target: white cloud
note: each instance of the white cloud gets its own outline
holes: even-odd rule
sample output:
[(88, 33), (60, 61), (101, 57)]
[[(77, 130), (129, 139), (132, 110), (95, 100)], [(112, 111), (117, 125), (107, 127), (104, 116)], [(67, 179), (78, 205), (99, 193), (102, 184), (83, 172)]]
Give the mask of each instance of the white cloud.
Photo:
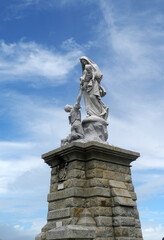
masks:
[[(103, 63), (102, 71), (104, 75), (102, 82), (107, 89), (107, 93), (106, 102), (109, 101), (109, 143), (140, 152), (142, 157), (133, 164), (136, 169), (160, 169), (164, 167), (163, 161), (164, 151), (164, 139), (163, 135), (164, 129), (163, 122), (164, 114), (163, 110), (164, 106), (163, 89), (164, 89), (163, 78), (164, 74), (163, 70), (164, 48), (164, 44), (160, 40), (163, 36), (163, 32), (156, 26), (163, 26), (163, 17), (154, 11), (145, 11), (137, 13), (133, 11), (128, 2), (125, 8), (120, 9), (115, 1), (100, 1), (103, 18), (98, 30), (101, 42), (106, 50), (104, 58), (102, 59)], [(126, 15), (127, 8), (129, 12)], [(146, 22), (142, 22), (143, 18)]]
[(2, 240), (32, 240), (34, 239), (34, 235), (29, 233), (28, 231), (23, 231), (19, 228), (18, 227), (20, 225), (17, 225), (17, 227), (12, 226), (14, 227), (12, 227), (9, 225), (0, 224), (0, 236)]
[[(24, 226), (24, 223), (20, 224), (21, 219), (25, 216), (30, 219), (43, 216), (46, 218), (47, 207), (46, 196), (49, 191), (50, 173), (50, 167), (46, 165), (41, 158), (41, 154), (60, 146), (60, 140), (67, 136), (67, 132), (69, 132), (69, 125), (67, 120), (67, 116), (64, 111), (58, 107), (53, 107), (52, 104), (42, 99), (33, 98), (9, 92), (5, 97), (2, 93), (3, 103), (3, 108), (7, 107), (8, 111), (7, 112), (9, 118), (15, 122), (15, 131), (19, 130), (19, 135), (21, 136), (21, 140), (17, 141), (4, 141), (0, 142), (0, 196), (1, 194), (0, 203), (0, 211), (3, 215), (3, 221), (11, 215), (11, 220), (7, 221), (10, 223), (16, 225)], [(31, 223), (32, 228), (27, 230), (33, 235), (33, 239), (43, 226), (37, 225), (38, 221), (29, 220), (29, 225)], [(17, 235), (19, 229), (9, 230), (14, 231), (13, 236)], [(21, 236), (25, 236), (25, 230), (22, 230)], [(25, 239), (27, 238), (20, 237), (12, 239)], [(11, 135), (11, 139), (15, 137)], [(4, 235), (6, 239), (10, 239)]]
[(82, 0), (77, 0), (79, 1), (73, 0), (68, 0), (70, 1), (64, 0), (47, 0), (49, 1), (41, 0), (13, 0), (12, 3), (9, 3), (7, 9), (5, 9), (4, 14), (4, 21), (10, 21), (14, 19), (18, 19), (19, 20), (27, 16), (28, 12), (28, 10), (43, 11), (51, 9), (68, 7), (72, 6), (71, 7), (75, 6), (79, 7), (80, 3), (82, 5), (86, 4), (87, 5), (91, 3), (92, 5), (93, 1), (91, 0), (89, 0), (85, 2)]
[(39, 233), (40, 233), (42, 227), (46, 224), (46, 220), (42, 218), (36, 218), (32, 219), (22, 219), (21, 222), (24, 223), (30, 223), (30, 225), (31, 223), (30, 232), (35, 234), (35, 235)]
[[(0, 222), (0, 238), (3, 240), (33, 240), (38, 233), (40, 233), (42, 227), (46, 224), (46, 220), (42, 218), (33, 218), (29, 219), (25, 218), (27, 219), (22, 219), (20, 222), (20, 224), (18, 224), (12, 226), (8, 224), (1, 224)], [(30, 224), (30, 227), (28, 228), (24, 228), (21, 224)]]
[(56, 50), (47, 48), (34, 42), (25, 42), (21, 41), (14, 43), (9, 44), (2, 41), (0, 43), (0, 81), (4, 81), (11, 80), (9, 81), (18, 80), (22, 81), (27, 80), (31, 82), (34, 81), (34, 77), (39, 77), (41, 82), (42, 77), (46, 83), (50, 82), (52, 84), (61, 84), (65, 79), (68, 74), (76, 65), (79, 61), (79, 57), (82, 55), (82, 51), (77, 48), (78, 45), (72, 49), (68, 52), (64, 53), (58, 52)]
[(164, 191), (163, 178), (162, 174), (150, 174), (152, 175), (148, 177), (146, 176), (145, 178), (145, 174), (143, 173), (144, 174), (136, 174), (136, 176), (141, 177), (142, 177), (143, 180), (142, 181), (144, 182), (147, 177), (147, 181), (146, 183), (142, 183), (143, 184), (137, 187), (136, 188), (137, 195), (139, 200), (142, 201), (152, 198), (153, 198), (158, 195), (158, 199), (163, 193), (164, 195)]
[[(8, 190), (8, 186), (12, 184), (19, 178), (19, 181), (17, 182), (18, 186), (26, 183), (26, 178), (28, 178), (28, 172), (36, 171), (37, 169), (46, 167), (42, 160), (40, 158), (41, 154), (48, 151), (60, 146), (60, 140), (65, 137), (66, 137), (69, 131), (69, 125), (64, 110), (57, 107), (47, 106), (44, 101), (36, 100), (32, 100), (31, 98), (20, 95), (10, 93), (5, 99), (6, 100), (4, 104), (8, 106), (8, 113), (10, 118), (15, 121), (16, 126), (19, 130), (20, 135), (23, 136), (22, 142), (12, 141), (4, 141), (0, 142), (0, 163), (1, 167), (0, 176), (1, 174), (0, 183), (0, 187), (1, 193), (6, 193)], [(32, 176), (33, 180), (35, 177), (35, 173)], [(45, 172), (44, 174), (43, 178), (47, 176)], [(20, 178), (25, 175), (25, 177)]]
[(164, 227), (163, 223), (164, 213), (162, 210), (158, 211), (151, 211), (150, 209), (146, 208), (144, 209), (140, 209), (140, 213), (142, 214), (142, 227), (143, 237), (144, 239), (153, 240), (159, 239), (162, 240), (162, 239), (164, 236)]
[[(150, 106), (144, 103), (142, 107), (138, 106), (132, 107), (133, 104), (129, 103), (129, 106), (127, 105), (126, 113), (130, 115), (119, 117), (119, 114), (115, 116), (110, 116), (109, 135), (109, 142), (116, 145), (126, 148), (130, 148), (132, 150), (141, 152), (141, 157), (132, 165), (137, 169), (143, 170), (150, 169), (164, 169), (163, 157), (164, 155), (163, 134), (164, 130), (163, 123), (163, 113), (158, 114), (158, 109), (155, 109), (155, 106)], [(154, 107), (154, 111), (152, 114), (152, 107)]]
[(152, 227), (144, 228), (143, 231), (143, 238), (146, 239), (151, 240), (155, 240), (159, 239), (162, 240), (162, 239), (164, 236), (164, 225), (163, 227), (160, 223), (158, 226), (154, 228)]
[[(35, 157), (31, 155), (25, 155), (28, 153), (24, 152), (24, 157), (22, 156), (21, 160), (13, 159), (10, 161), (6, 159), (8, 158), (4, 156), (4, 157), (3, 161), (1, 158), (0, 163), (1, 168), (0, 175), (0, 192), (2, 193), (6, 193), (8, 190), (8, 185), (12, 183), (17, 178), (26, 172), (30, 171), (34, 169), (40, 168), (42, 167), (42, 163), (40, 159)], [(20, 158), (19, 153), (18, 151), (17, 153), (19, 158)], [(20, 183), (21, 185), (21, 182)]]
[(19, 225), (15, 225), (14, 228), (15, 229), (20, 230), (21, 231), (25, 229)]
[[(121, 12), (120, 8), (117, 7), (117, 3), (113, 1), (100, 1), (100, 5), (102, 10), (103, 18), (102, 22), (98, 29), (100, 35), (103, 39), (104, 45), (106, 49), (105, 56), (103, 59), (104, 71), (104, 80), (108, 86), (111, 85), (112, 92), (118, 91), (118, 94), (127, 93), (136, 98), (137, 93), (141, 94), (149, 88), (155, 86), (155, 83), (160, 85), (163, 89), (163, 79), (164, 73), (163, 66), (164, 50), (164, 45), (161, 41), (164, 35), (164, 34), (160, 27), (163, 26), (163, 16), (159, 13), (151, 9), (151, 12), (147, 10), (139, 13), (133, 12), (132, 7), (128, 6)], [(127, 9), (130, 9), (127, 15)]]

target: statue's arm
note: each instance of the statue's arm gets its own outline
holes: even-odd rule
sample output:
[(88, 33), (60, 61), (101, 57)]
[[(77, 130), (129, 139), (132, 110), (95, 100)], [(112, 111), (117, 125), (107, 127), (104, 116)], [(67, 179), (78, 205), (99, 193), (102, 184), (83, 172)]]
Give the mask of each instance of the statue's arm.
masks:
[(85, 70), (84, 69), (82, 77), (80, 77), (80, 85), (83, 85), (86, 78), (87, 71)]
[(73, 106), (78, 109), (81, 107), (80, 104), (81, 99), (82, 95), (82, 91), (81, 90), (77, 98), (76, 104)]

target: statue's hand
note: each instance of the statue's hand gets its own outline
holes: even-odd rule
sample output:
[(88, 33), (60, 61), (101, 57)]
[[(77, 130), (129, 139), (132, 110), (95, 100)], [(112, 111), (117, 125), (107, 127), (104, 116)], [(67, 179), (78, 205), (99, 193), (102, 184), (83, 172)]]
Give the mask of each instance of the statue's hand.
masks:
[(80, 84), (83, 84), (84, 82), (84, 78), (82, 77), (80, 77)]

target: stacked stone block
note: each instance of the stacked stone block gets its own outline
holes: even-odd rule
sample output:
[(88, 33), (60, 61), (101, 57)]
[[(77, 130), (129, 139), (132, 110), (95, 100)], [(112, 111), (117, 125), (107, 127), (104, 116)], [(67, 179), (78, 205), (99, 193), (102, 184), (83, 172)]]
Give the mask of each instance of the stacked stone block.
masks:
[(94, 142), (84, 144), (82, 143), (75, 143), (65, 146), (43, 155), (45, 162), (52, 167), (50, 191), (48, 195), (48, 210), (47, 223), (42, 229), (42, 233), (37, 236), (35, 240), (75, 239), (117, 240), (143, 240), (142, 235), (139, 217), (136, 204), (136, 196), (131, 178), (130, 163), (136, 159), (139, 155), (138, 153), (114, 147), (106, 144), (102, 144)]

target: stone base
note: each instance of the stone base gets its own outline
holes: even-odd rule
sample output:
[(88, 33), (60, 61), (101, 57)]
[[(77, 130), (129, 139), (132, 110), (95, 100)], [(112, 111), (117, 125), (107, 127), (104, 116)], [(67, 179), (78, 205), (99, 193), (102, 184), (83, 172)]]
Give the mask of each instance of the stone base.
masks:
[(42, 156), (46, 163), (52, 168), (51, 177), (50, 193), (48, 195), (48, 210), (47, 223), (42, 229), (42, 233), (36, 236), (36, 240), (82, 239), (107, 240), (143, 240), (142, 235), (140, 222), (136, 202), (136, 196), (131, 176), (130, 164), (139, 157), (139, 153), (95, 142), (89, 142), (87, 143), (72, 143), (47, 153)]
[(68, 226), (58, 227), (60, 228), (55, 228), (47, 232), (46, 236), (46, 240), (58, 240), (63, 239), (67, 240), (72, 239), (86, 239), (90, 240), (95, 238), (95, 229), (92, 229), (84, 226), (72, 225), (66, 225)]
[(42, 232), (36, 236), (35, 239), (36, 240), (46, 240), (46, 233), (44, 232)]

